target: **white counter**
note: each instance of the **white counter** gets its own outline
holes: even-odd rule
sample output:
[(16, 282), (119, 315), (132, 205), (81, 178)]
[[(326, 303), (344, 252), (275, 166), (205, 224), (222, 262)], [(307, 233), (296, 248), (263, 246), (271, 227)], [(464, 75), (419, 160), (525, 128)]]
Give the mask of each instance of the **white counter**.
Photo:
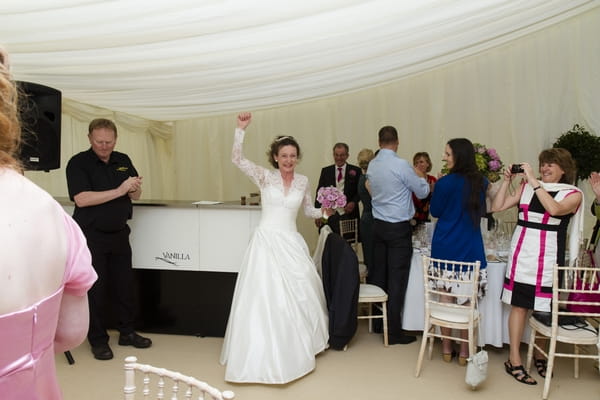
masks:
[[(140, 269), (153, 269), (191, 271), (238, 272), (243, 257), (253, 232), (259, 222), (261, 211), (260, 206), (242, 206), (237, 203), (226, 203), (211, 205), (195, 205), (190, 202), (181, 202), (140, 201), (134, 203), (133, 218), (127, 222), (131, 228), (131, 235), (130, 239), (133, 253), (133, 267)], [(71, 216), (75, 205), (63, 199), (58, 200)]]

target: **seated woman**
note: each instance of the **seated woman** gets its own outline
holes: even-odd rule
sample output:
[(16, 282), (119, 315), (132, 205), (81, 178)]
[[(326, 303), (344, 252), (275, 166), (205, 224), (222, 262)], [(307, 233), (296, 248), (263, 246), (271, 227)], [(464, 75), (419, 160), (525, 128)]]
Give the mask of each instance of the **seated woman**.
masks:
[(415, 214), (411, 222), (415, 225), (424, 223), (430, 221), (429, 212), (430, 202), (432, 197), (434, 184), (438, 180), (433, 176), (428, 174), (432, 168), (432, 163), (429, 154), (426, 152), (417, 152), (413, 157), (413, 166), (416, 174), (421, 177), (425, 178), (428, 184), (430, 184), (430, 193), (425, 199), (419, 199), (413, 194), (412, 198), (415, 208)]

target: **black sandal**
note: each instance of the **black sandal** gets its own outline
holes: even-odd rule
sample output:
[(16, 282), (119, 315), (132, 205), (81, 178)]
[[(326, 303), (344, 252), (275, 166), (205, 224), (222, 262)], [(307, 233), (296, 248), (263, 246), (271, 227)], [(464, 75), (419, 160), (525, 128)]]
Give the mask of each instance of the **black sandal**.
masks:
[(546, 377), (547, 367), (547, 360), (545, 359), (540, 359), (534, 358), (534, 363), (536, 368), (539, 375), (544, 378)]
[(523, 365), (513, 366), (509, 360), (504, 363), (505, 368), (506, 372), (510, 375), (516, 380), (521, 383), (529, 385), (536, 385), (537, 383), (524, 369)]

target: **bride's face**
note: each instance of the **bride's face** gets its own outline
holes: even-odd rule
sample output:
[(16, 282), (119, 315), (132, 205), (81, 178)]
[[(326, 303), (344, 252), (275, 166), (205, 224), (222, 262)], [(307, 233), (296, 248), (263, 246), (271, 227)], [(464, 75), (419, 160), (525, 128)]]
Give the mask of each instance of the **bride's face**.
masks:
[(285, 145), (280, 148), (276, 157), (276, 161), (278, 165), (279, 169), (282, 173), (286, 173), (293, 172), (298, 160), (297, 155), (297, 150), (295, 146), (289, 145)]

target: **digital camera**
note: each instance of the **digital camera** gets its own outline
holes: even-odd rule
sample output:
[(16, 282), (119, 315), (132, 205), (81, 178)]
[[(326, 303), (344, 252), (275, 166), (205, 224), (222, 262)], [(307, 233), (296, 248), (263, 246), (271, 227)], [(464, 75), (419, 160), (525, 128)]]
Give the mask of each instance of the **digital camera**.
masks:
[(514, 174), (523, 173), (524, 171), (521, 165), (522, 164), (513, 164), (511, 167), (511, 174)]

